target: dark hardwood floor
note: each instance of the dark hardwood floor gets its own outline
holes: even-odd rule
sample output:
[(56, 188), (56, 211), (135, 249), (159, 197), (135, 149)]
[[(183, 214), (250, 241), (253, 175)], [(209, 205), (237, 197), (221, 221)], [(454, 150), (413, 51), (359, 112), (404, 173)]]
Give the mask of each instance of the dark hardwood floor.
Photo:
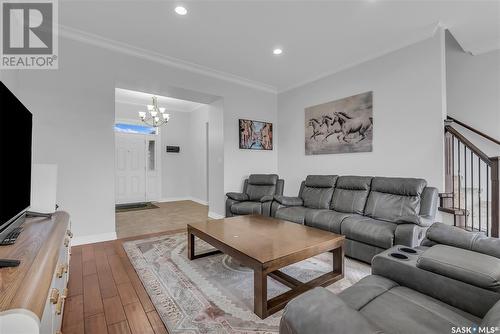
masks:
[(149, 333), (153, 334), (168, 333), (127, 256), (121, 244), (125, 241), (184, 231), (183, 229), (174, 231), (153, 234), (105, 242), (72, 247), (71, 251), (69, 289), (64, 311), (62, 330), (64, 334), (137, 333)]

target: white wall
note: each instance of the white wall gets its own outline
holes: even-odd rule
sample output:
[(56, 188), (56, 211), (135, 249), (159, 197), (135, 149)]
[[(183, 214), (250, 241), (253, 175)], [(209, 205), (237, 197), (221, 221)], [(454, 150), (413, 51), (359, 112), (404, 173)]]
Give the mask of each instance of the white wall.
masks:
[(34, 131), (33, 162), (38, 163), (53, 163), (59, 166), (58, 199), (61, 208), (71, 213), (73, 230), (77, 238), (87, 236), (87, 241), (111, 236), (115, 232), (114, 195), (114, 137), (113, 128), (114, 120), (115, 86), (162, 95), (171, 96), (166, 90), (172, 86), (220, 97), (223, 101), (223, 111), (219, 108), (223, 133), (219, 135), (224, 148), (223, 157), (215, 155), (214, 163), (218, 163), (214, 173), (219, 173), (219, 185), (211, 187), (210, 210), (224, 215), (224, 192), (240, 189), (242, 179), (251, 172), (277, 172), (277, 150), (255, 154), (238, 150), (238, 117), (276, 121), (276, 98), (275, 94), (169, 66), (161, 63), (92, 45), (93, 41), (83, 42), (61, 37), (60, 44), (60, 61), (58, 70), (22, 70), (0, 76), (5, 83), (34, 114)]
[[(186, 112), (168, 112), (172, 115), (168, 124), (160, 129), (161, 137), (161, 148), (160, 152), (162, 160), (162, 199), (173, 200), (187, 198), (191, 196), (191, 185), (190, 176), (192, 168), (192, 152), (191, 141), (189, 134), (191, 130), (190, 119), (190, 113)], [(166, 153), (166, 145), (173, 146), (180, 146), (180, 153)]]
[[(464, 52), (458, 43), (448, 31), (446, 37), (446, 64), (447, 86), (447, 111), (449, 115), (497, 139), (500, 139), (500, 50), (493, 51), (483, 54), (474, 56)], [(500, 147), (462, 128), (456, 127), (489, 156), (500, 155)]]
[[(440, 31), (432, 38), (412, 45), (298, 88), (279, 94), (278, 99), (279, 150), (278, 155), (279, 175), (285, 179), (285, 193), (291, 195), (297, 194), (300, 183), (308, 174), (368, 175), (418, 177), (427, 179), (428, 184), (443, 189), (443, 133), (444, 103), (443, 99), (444, 81), (444, 34)], [(304, 145), (304, 108), (338, 99), (373, 90), (373, 111), (374, 125), (373, 152), (344, 154), (306, 156)]]
[[(242, 189), (242, 180), (259, 168), (251, 164), (244, 168), (245, 160), (233, 161), (241, 157), (235, 157), (233, 146), (234, 139), (234, 133), (230, 136), (232, 139), (228, 139), (229, 134), (226, 132), (231, 132), (232, 128), (228, 127), (226, 119), (231, 118), (227, 113), (226, 100), (220, 99), (210, 104), (209, 109), (209, 170), (208, 174), (209, 182), (209, 216), (215, 218), (225, 216), (225, 196), (223, 201), (217, 200), (224, 194), (232, 189)], [(247, 171), (247, 174), (237, 173), (232, 169), (237, 164), (242, 164), (241, 169)], [(266, 165), (264, 155), (258, 159), (267, 166), (259, 170), (271, 167), (273, 161)], [(229, 156), (231, 156), (230, 162), (227, 161)], [(219, 181), (224, 179), (224, 183)]]
[(190, 196), (194, 199), (201, 202), (208, 202), (207, 189), (208, 180), (207, 175), (207, 157), (207, 130), (206, 126), (209, 121), (210, 106), (207, 105), (190, 112), (190, 126), (189, 135), (191, 150), (191, 154), (190, 163), (191, 167), (190, 178)]

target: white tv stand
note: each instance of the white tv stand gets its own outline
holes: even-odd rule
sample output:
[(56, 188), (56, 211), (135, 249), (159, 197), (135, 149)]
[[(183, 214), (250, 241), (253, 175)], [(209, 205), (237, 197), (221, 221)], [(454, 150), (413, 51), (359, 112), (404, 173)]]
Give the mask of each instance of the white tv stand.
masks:
[(0, 269), (0, 333), (18, 334), (60, 333), (65, 299), (67, 295), (67, 286), (69, 271), (70, 243), (72, 235), (69, 229), (70, 225), (69, 215), (64, 212), (57, 212), (49, 218), (28, 218), (24, 224), (24, 228), (14, 245), (0, 247), (0, 258), (19, 259), (22, 263), (17, 267)]

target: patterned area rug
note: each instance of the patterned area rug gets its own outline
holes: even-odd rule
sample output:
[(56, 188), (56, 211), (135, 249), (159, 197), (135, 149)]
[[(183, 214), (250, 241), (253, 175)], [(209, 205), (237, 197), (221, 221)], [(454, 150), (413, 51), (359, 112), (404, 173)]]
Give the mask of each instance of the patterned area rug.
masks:
[[(219, 254), (191, 261), (187, 259), (187, 237), (185, 233), (176, 234), (126, 242), (123, 246), (170, 334), (185, 333), (195, 334), (202, 333), (277, 333), (282, 312), (281, 311), (263, 320), (253, 313), (253, 271), (241, 265), (227, 255)], [(308, 281), (331, 270), (332, 262), (331, 253), (326, 253), (282, 269), (286, 273), (301, 281)], [(345, 278), (329, 286), (328, 289), (337, 293), (348, 287), (370, 273), (369, 265), (346, 258), (345, 269)], [(269, 299), (290, 289), (268, 277), (268, 295)], [(196, 240), (196, 253), (213, 248), (202, 241)]]

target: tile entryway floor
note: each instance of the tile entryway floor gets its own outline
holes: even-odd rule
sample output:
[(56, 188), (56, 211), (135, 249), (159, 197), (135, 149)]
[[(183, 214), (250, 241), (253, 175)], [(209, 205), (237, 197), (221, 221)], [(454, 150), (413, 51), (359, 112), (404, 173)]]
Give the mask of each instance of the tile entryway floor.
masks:
[(153, 233), (177, 230), (185, 228), (187, 224), (204, 221), (208, 220), (208, 206), (197, 203), (193, 201), (186, 200), (172, 202), (154, 203), (160, 208), (116, 213), (116, 230), (118, 238), (123, 238)]

